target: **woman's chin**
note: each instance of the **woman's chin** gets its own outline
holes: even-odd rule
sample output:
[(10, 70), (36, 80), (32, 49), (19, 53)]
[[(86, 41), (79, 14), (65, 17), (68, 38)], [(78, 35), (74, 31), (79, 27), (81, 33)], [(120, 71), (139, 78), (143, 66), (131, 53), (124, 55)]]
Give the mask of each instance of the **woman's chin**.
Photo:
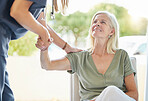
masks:
[(97, 38), (102, 37), (104, 36), (100, 35), (100, 33), (92, 33), (92, 37)]

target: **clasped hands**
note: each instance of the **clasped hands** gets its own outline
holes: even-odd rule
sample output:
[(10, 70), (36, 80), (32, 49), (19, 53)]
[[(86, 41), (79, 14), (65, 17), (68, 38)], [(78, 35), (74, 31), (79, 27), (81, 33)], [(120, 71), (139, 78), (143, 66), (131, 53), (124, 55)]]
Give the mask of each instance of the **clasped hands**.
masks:
[(42, 51), (43, 51), (47, 50), (49, 46), (50, 46), (53, 41), (53, 38), (48, 38), (47, 42), (48, 41), (47, 43), (46, 41), (46, 43), (42, 41), (41, 37), (39, 36), (37, 40), (37, 43), (35, 44), (37, 48), (38, 48)]
[[(37, 43), (35, 44), (37, 48), (38, 48), (42, 51), (43, 51), (47, 50), (50, 45), (52, 44), (53, 40), (53, 38), (49, 37), (51, 38), (46, 39), (47, 41), (46, 43), (43, 39), (42, 41), (42, 38), (39, 36), (37, 40)], [(67, 52), (66, 53), (74, 52), (78, 52), (83, 50), (75, 48), (74, 48), (67, 44), (65, 49), (63, 49)]]

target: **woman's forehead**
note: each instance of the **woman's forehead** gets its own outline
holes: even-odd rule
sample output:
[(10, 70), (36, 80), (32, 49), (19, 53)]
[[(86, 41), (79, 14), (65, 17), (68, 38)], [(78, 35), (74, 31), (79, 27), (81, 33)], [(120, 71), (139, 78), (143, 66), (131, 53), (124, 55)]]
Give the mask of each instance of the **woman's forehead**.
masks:
[(94, 20), (98, 19), (105, 20), (109, 20), (108, 16), (105, 14), (97, 14), (94, 19)]

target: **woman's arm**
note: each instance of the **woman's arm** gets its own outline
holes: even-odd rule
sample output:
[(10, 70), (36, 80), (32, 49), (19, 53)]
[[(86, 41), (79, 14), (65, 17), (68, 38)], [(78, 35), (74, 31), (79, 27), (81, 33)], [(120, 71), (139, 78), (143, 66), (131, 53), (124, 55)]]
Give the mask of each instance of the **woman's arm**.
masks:
[[(70, 64), (69, 60), (65, 57), (61, 59), (57, 60), (55, 60), (51, 61), (49, 56), (50, 56), (48, 53), (48, 49), (44, 50), (43, 51), (42, 44), (43, 46), (43, 42), (39, 37), (36, 45), (36, 47), (40, 49), (41, 51), (40, 55), (41, 67), (46, 70), (71, 70)], [(51, 38), (49, 41), (48, 39), (49, 44), (49, 46), (52, 42)]]
[(30, 13), (29, 9), (30, 7), (33, 3), (32, 1), (26, 0), (14, 0), (13, 4), (12, 4), (10, 12), (10, 16), (14, 18), (18, 23), (28, 30), (29, 30), (39, 35), (44, 42), (44, 46), (46, 47), (50, 46), (48, 44), (49, 34), (47, 29), (34, 18), (34, 16)]
[[(44, 12), (41, 12), (41, 13), (37, 20), (45, 27), (46, 27), (46, 28), (50, 34), (50, 36), (54, 39), (53, 42), (58, 46), (61, 48), (63, 48), (66, 42), (58, 36), (54, 30), (46, 23), (46, 18), (44, 18), (45, 16)], [(71, 46), (67, 45), (66, 48), (70, 47)]]
[(41, 63), (41, 67), (46, 70), (70, 70), (71, 68), (70, 69), (70, 64), (69, 60), (65, 57), (61, 59), (57, 60), (55, 60), (51, 61), (50, 59), (50, 55), (48, 54), (48, 50), (44, 50), (46, 51), (41, 51), (40, 58)]
[(134, 78), (134, 74), (133, 73), (125, 77), (125, 84), (128, 91), (129, 92), (126, 92), (127, 95), (133, 98), (137, 101), (138, 101), (138, 93), (136, 85)]
[[(38, 20), (43, 26), (44, 24), (44, 27), (46, 27), (48, 31), (49, 32), (51, 37), (55, 40), (52, 41), (58, 46), (61, 48), (63, 48), (66, 42), (58, 36), (54, 30), (47, 24), (45, 19), (44, 16), (44, 12), (42, 12), (39, 17)], [(66, 46), (64, 50), (67, 52), (65, 53), (74, 52), (82, 51), (82, 50), (75, 48), (72, 47), (68, 44), (66, 44)]]

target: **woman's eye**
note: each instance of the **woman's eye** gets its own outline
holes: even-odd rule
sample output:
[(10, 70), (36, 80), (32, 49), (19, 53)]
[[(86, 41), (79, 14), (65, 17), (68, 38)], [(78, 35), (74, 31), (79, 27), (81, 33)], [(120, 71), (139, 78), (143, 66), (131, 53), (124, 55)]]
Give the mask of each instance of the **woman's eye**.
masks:
[(97, 23), (96, 19), (94, 22), (95, 23)]
[(103, 20), (101, 23), (106, 24)]

